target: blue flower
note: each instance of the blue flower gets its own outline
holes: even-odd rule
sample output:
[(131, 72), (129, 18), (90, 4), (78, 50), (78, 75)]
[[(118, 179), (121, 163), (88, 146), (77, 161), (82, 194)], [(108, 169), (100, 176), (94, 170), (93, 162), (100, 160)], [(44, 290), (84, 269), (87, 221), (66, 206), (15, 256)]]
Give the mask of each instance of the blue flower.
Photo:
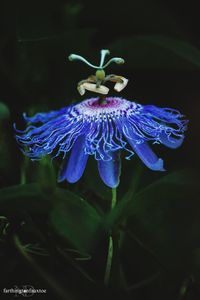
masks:
[(120, 174), (120, 154), (121, 150), (126, 150), (128, 159), (135, 153), (149, 169), (156, 171), (164, 171), (163, 160), (156, 155), (149, 145), (155, 143), (162, 144), (170, 148), (174, 149), (180, 146), (183, 141), (187, 122), (181, 113), (176, 110), (169, 108), (161, 108), (151, 105), (143, 105), (117, 97), (105, 97), (103, 103), (100, 97), (85, 100), (77, 104), (71, 105), (65, 108), (47, 113), (39, 113), (32, 117), (27, 117), (24, 113), (24, 118), (28, 125), (25, 131), (17, 130), (16, 139), (20, 146), (24, 154), (32, 159), (39, 159), (45, 155), (50, 155), (54, 157), (62, 155), (65, 160), (58, 177), (59, 182), (66, 180), (71, 183), (75, 183), (80, 179), (84, 172), (87, 162), (89, 156), (93, 156), (97, 162), (100, 177), (106, 185), (112, 188), (118, 186)]

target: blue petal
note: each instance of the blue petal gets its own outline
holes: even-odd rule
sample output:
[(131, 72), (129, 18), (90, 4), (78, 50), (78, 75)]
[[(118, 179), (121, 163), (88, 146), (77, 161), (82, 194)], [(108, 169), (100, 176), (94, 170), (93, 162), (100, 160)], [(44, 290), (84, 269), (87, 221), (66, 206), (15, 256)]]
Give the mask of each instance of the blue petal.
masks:
[(33, 117), (29, 117), (25, 114), (27, 113), (23, 113), (23, 116), (26, 122), (29, 122), (33, 124), (39, 122), (44, 123), (48, 121), (64, 114), (67, 114), (71, 107), (72, 106), (68, 106), (68, 107), (61, 108), (60, 110), (47, 112), (45, 113), (38, 113), (32, 116)]
[(155, 153), (154, 153), (146, 142), (141, 142), (143, 143), (138, 144), (132, 139), (128, 139), (129, 144), (130, 144), (134, 151), (140, 158), (146, 166), (152, 170), (159, 171), (165, 171), (165, 169), (163, 167), (163, 161), (160, 157), (159, 159)]
[(119, 185), (119, 181), (121, 170), (121, 166), (120, 155), (119, 151), (114, 151), (116, 152), (110, 152), (109, 155), (111, 156), (111, 160), (106, 161), (102, 160), (98, 160), (98, 166), (99, 174), (104, 183), (111, 188), (114, 188), (118, 186)]
[(85, 136), (80, 136), (76, 141), (73, 146), (69, 159), (67, 163), (67, 166), (62, 169), (58, 178), (59, 183), (60, 182), (66, 179), (68, 182), (73, 183), (77, 182), (81, 177), (82, 176), (85, 169), (88, 158), (88, 154), (85, 154), (84, 150), (85, 142)]
[(182, 135), (176, 138), (169, 136), (164, 132), (163, 131), (159, 137), (161, 143), (170, 148), (175, 149), (179, 147), (180, 147), (183, 142), (184, 138), (184, 136)]

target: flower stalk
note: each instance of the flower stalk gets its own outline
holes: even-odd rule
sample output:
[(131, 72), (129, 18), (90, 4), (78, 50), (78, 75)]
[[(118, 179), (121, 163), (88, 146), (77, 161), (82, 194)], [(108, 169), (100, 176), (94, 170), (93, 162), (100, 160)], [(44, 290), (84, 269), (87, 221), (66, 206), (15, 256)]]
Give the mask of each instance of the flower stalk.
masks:
[[(104, 280), (105, 287), (106, 286), (108, 286), (110, 282), (111, 276), (112, 267), (113, 263), (113, 259), (114, 247), (113, 238), (112, 231), (109, 237), (108, 251), (106, 265)], [(113, 188), (112, 191), (111, 209), (111, 211), (115, 208), (117, 200), (117, 189), (115, 188)]]

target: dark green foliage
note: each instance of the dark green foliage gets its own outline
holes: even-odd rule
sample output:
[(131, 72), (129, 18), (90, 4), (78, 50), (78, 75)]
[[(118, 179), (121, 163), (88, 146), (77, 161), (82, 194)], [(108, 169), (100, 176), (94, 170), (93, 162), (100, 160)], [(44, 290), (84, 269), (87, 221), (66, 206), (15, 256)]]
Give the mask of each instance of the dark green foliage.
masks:
[(78, 250), (86, 253), (94, 247), (99, 238), (100, 232), (101, 218), (97, 211), (83, 199), (68, 191), (63, 189), (56, 189), (55, 196), (54, 200), (56, 203), (54, 207), (50, 216), (51, 222), (53, 226), (57, 233), (64, 237)]
[[(9, 1), (0, 4), (0, 27), (1, 31), (0, 46), (0, 150), (0, 260), (2, 272), (0, 298), (4, 299), (3, 289), (29, 284), (37, 288), (47, 288), (48, 293), (43, 299), (66, 299), (80, 300), (84, 299), (163, 300), (200, 300), (200, 242), (199, 139), (199, 75), (200, 61), (199, 38), (199, 11), (192, 2), (171, 4), (158, 1), (100, 1), (29, 1), (21, 0), (14, 3)], [(124, 57), (126, 63), (122, 67), (114, 66), (107, 71), (130, 78), (130, 83), (120, 96), (146, 104), (155, 104), (159, 106), (176, 108), (186, 114), (190, 122), (183, 146), (175, 151), (154, 145), (158, 155), (164, 159), (167, 173), (155, 173), (142, 167), (136, 156), (129, 161), (123, 160), (121, 182), (117, 192), (117, 207), (110, 213), (112, 192), (99, 180), (96, 163), (91, 157), (83, 178), (75, 185), (57, 183), (57, 174), (61, 161), (57, 160), (51, 161), (50, 156), (34, 162), (24, 158), (15, 142), (12, 124), (16, 122), (19, 129), (25, 128), (21, 113), (26, 112), (30, 115), (40, 111), (46, 111), (59, 108), (81, 99), (76, 89), (77, 82), (87, 77), (94, 72), (79, 62), (71, 63), (67, 58), (70, 53), (79, 53), (95, 64), (101, 48), (109, 48), (114, 56)], [(110, 287), (106, 288), (103, 283), (110, 232), (114, 238), (114, 254)], [(93, 97), (88, 92), (85, 97)]]
[[(109, 49), (112, 49), (113, 52), (124, 53), (127, 63), (130, 68), (142, 68), (146, 69), (148, 68), (163, 69), (161, 68), (180, 70), (184, 69), (191, 70), (198, 70), (200, 66), (200, 50), (189, 43), (181, 39), (177, 38), (171, 38), (167, 36), (153, 35), (145, 35), (143, 36), (135, 36), (121, 39), (109, 45)], [(130, 48), (132, 50), (130, 53)]]

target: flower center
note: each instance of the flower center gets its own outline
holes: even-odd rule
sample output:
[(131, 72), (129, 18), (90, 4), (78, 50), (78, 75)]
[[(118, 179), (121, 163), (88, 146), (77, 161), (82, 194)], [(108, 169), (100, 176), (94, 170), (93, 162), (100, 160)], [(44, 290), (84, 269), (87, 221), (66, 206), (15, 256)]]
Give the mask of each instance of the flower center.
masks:
[(91, 98), (84, 101), (75, 106), (75, 108), (78, 112), (80, 114), (86, 116), (92, 117), (96, 117), (100, 115), (107, 115), (112, 114), (118, 116), (116, 115), (121, 115), (126, 114), (128, 110), (137, 108), (136, 107), (136, 103), (128, 101), (124, 99), (117, 97), (108, 97), (104, 98), (104, 101), (102, 102), (99, 101), (99, 97), (95, 98)]

